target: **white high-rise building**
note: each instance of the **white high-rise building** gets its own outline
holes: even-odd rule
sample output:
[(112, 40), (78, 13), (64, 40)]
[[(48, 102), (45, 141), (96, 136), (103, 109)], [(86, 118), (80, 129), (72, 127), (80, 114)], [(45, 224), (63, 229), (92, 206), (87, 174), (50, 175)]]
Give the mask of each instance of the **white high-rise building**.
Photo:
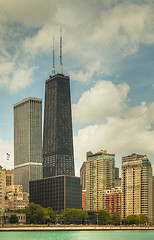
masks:
[(34, 98), (29, 97), (19, 102), (14, 105), (14, 177), (15, 185), (23, 185), (23, 192), (29, 192), (29, 181), (38, 179), (42, 178), (43, 174), (42, 161), (42, 99)]
[(123, 218), (133, 214), (136, 215), (141, 214), (145, 214), (149, 217), (150, 223), (152, 220), (152, 169), (151, 164), (149, 160), (146, 155), (140, 155), (133, 153), (133, 154), (128, 156), (122, 157), (122, 198), (123, 202), (122, 206)]
[(86, 171), (86, 197), (85, 195), (86, 200), (85, 209), (88, 211), (96, 211), (100, 210), (104, 208), (104, 190), (110, 189), (114, 187), (115, 183), (115, 154), (108, 154), (106, 150), (102, 150), (94, 154), (91, 152), (87, 152)]

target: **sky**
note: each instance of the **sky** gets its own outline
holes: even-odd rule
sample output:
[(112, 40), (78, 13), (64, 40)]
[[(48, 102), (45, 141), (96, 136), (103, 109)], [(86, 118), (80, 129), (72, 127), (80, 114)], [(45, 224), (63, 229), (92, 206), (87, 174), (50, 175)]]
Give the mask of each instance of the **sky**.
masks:
[[(44, 107), (45, 87), (45, 82), (52, 73), (52, 56), (53, 36), (55, 40), (55, 63), (56, 73), (59, 73), (59, 45), (60, 25), (62, 26), (63, 44), (63, 73), (70, 76), (71, 82), (71, 94), (75, 161), (76, 175), (79, 176), (79, 170), (82, 164), (86, 159), (86, 152), (90, 151), (94, 153), (100, 150), (106, 150), (116, 156), (116, 166), (121, 168), (121, 157), (134, 153), (147, 155), (152, 164), (154, 164), (154, 13), (154, 0), (77, 0), (25, 0), (0, 0), (0, 165), (7, 168), (13, 168), (14, 161), (13, 148), (14, 125), (13, 120), (13, 104), (27, 97), (35, 97), (42, 98)], [(10, 160), (6, 161), (6, 152), (11, 154)]]

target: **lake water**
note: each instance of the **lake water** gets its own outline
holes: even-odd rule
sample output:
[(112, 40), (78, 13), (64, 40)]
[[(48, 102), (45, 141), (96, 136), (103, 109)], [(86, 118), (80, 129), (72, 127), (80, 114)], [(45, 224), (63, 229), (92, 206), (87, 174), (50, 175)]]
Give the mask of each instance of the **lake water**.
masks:
[(70, 231), (40, 232), (0, 232), (0, 240), (154, 240), (154, 230), (150, 230), (148, 231)]

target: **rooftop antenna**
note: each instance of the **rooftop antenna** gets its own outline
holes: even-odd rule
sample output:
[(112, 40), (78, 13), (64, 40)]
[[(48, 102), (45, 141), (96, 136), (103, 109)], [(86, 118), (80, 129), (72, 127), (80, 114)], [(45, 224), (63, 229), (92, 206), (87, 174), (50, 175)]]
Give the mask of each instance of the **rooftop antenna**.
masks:
[(63, 70), (62, 61), (62, 28), (60, 24), (60, 74), (63, 74)]
[(55, 75), (55, 62), (54, 49), (54, 36), (53, 39), (53, 65), (52, 74)]

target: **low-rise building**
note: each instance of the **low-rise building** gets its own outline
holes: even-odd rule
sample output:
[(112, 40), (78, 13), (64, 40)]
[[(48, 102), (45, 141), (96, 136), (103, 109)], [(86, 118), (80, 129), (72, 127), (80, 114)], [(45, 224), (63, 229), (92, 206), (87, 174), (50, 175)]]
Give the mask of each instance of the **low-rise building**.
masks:
[(11, 216), (12, 215), (16, 215), (18, 218), (18, 223), (25, 224), (26, 224), (26, 214), (24, 213), (8, 212), (6, 212), (4, 213), (5, 223), (9, 223), (9, 219)]
[(79, 209), (82, 208), (82, 188), (80, 184), (80, 178), (78, 177), (67, 175), (59, 175), (61, 176), (57, 176), (40, 179), (32, 181), (30, 181), (30, 191), (29, 189), (30, 195), (30, 202), (32, 202), (40, 205), (45, 208), (50, 207), (52, 207), (54, 211), (60, 211), (67, 208), (75, 208)]
[(3, 214), (5, 210), (5, 204), (6, 196), (6, 192), (7, 188), (12, 187), (14, 183), (14, 174), (13, 169), (11, 170), (7, 170), (1, 166), (0, 167), (0, 212)]
[(0, 165), (0, 211), (4, 216), (4, 212), (9, 211), (13, 211), (18, 209), (22, 209), (26, 207), (28, 205), (29, 201), (29, 195), (27, 192), (23, 192), (23, 186), (21, 185), (14, 185), (14, 173), (13, 169), (11, 170), (6, 170), (4, 167), (3, 169)]
[(121, 187), (116, 187), (118, 188), (113, 188), (108, 190), (104, 190), (104, 209), (107, 210), (112, 216), (115, 213), (119, 215), (120, 218), (122, 218), (122, 194)]
[(13, 185), (12, 187), (6, 188), (5, 205), (5, 211), (13, 211), (19, 209), (23, 209), (28, 205), (29, 201), (29, 193), (25, 192), (23, 192), (23, 186), (21, 185)]

